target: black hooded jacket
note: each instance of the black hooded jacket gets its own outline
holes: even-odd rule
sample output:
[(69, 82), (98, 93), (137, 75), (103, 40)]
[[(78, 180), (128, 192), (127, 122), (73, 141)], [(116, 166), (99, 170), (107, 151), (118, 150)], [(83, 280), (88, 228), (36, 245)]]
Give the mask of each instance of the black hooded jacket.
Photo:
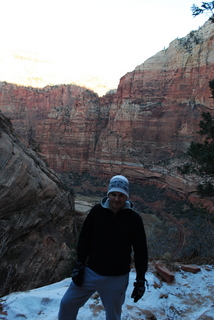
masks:
[(80, 235), (77, 251), (78, 262), (87, 262), (87, 266), (99, 274), (107, 276), (114, 276), (126, 274), (130, 271), (131, 255), (133, 249), (134, 255), (135, 267), (137, 275), (137, 280), (143, 280), (147, 269), (148, 259), (146, 237), (142, 218), (133, 210), (133, 206), (131, 202), (127, 200), (124, 207), (115, 214), (109, 207), (109, 201), (107, 197), (102, 199), (101, 203), (94, 206), (89, 213), (84, 222)]

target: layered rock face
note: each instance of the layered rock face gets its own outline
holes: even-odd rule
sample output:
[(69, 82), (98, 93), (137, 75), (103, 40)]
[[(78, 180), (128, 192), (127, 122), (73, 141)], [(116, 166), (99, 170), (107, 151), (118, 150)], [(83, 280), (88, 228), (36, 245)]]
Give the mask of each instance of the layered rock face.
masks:
[[(213, 101), (210, 97), (209, 82), (214, 76), (214, 25), (208, 21), (203, 27), (197, 31), (191, 32), (184, 38), (175, 40), (170, 44), (169, 48), (160, 52), (146, 61), (132, 72), (127, 74), (121, 79), (117, 94), (117, 100), (121, 108), (121, 113), (126, 114), (130, 124), (127, 131), (132, 133), (132, 147), (131, 152), (135, 153), (137, 157), (142, 159), (142, 163), (149, 163), (179, 155), (189, 146), (190, 141), (199, 137), (197, 133), (199, 121), (202, 111), (210, 111), (212, 114), (214, 106)], [(122, 114), (118, 112), (117, 123)]]
[(20, 290), (25, 290), (58, 281), (64, 277), (65, 268), (71, 266), (71, 249), (67, 246), (75, 240), (73, 228), (74, 228), (74, 198), (71, 191), (64, 189), (61, 182), (54, 172), (46, 166), (44, 162), (27, 146), (25, 142), (14, 130), (9, 120), (0, 112), (0, 245), (0, 296), (6, 295), (10, 292)]
[(48, 163), (54, 170), (61, 171), (69, 171), (75, 168), (78, 172), (83, 166), (85, 169), (85, 163), (89, 157), (98, 137), (96, 137), (99, 125), (100, 109), (98, 95), (84, 88), (72, 85), (66, 85), (51, 87), (46, 87), (43, 89), (37, 89), (22, 87), (11, 84), (1, 83), (0, 104), (0, 108), (11, 120), (18, 133), (37, 151), (46, 159)]
[[(214, 28), (212, 23), (208, 21), (200, 30), (190, 32), (185, 38), (174, 40), (167, 49), (160, 52), (146, 61), (131, 72), (122, 77), (116, 93), (108, 94), (100, 98), (94, 92), (75, 86), (58, 86), (41, 89), (24, 88), (4, 83), (1, 84), (0, 101), (0, 108), (12, 121), (16, 129), (44, 158), (53, 169), (59, 172), (87, 172), (92, 175), (108, 176), (122, 172), (130, 177), (142, 179), (152, 177), (165, 180), (161, 174), (148, 170), (148, 166), (160, 163), (169, 159), (178, 157), (184, 153), (192, 140), (199, 141), (200, 137), (197, 133), (202, 111), (213, 113), (213, 102), (210, 98), (209, 82), (214, 76)], [(179, 183), (174, 180), (173, 185), (183, 184), (178, 176)]]

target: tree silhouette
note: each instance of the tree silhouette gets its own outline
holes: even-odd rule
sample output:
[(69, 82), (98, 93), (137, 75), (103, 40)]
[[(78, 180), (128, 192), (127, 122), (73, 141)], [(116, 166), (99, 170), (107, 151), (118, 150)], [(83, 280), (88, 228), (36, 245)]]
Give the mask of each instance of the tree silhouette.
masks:
[[(214, 196), (214, 187), (209, 179), (214, 176), (214, 119), (209, 112), (202, 112), (202, 119), (199, 124), (200, 129), (198, 132), (203, 138), (203, 143), (195, 142), (192, 141), (187, 151), (188, 161), (184, 166), (178, 167), (178, 171), (183, 174), (192, 173), (196, 173), (202, 177), (206, 177), (205, 183), (197, 185), (197, 192), (201, 195)], [(212, 94), (212, 98), (214, 98), (214, 79), (209, 82), (209, 86)]]
[(197, 171), (201, 174), (203, 174), (214, 175), (214, 119), (209, 112), (207, 113), (203, 112), (202, 115), (203, 120), (201, 120), (199, 124), (200, 128), (201, 129), (197, 132), (202, 136), (204, 136), (204, 142), (202, 143), (191, 142), (190, 146), (187, 151), (187, 153), (191, 158), (194, 163), (197, 164)]
[(212, 2), (202, 2), (202, 3), (201, 7), (199, 7), (194, 4), (193, 4), (191, 8), (192, 12), (192, 15), (195, 17), (205, 12), (207, 12), (211, 13), (211, 17), (208, 19), (214, 23), (214, 1), (210, 1)]

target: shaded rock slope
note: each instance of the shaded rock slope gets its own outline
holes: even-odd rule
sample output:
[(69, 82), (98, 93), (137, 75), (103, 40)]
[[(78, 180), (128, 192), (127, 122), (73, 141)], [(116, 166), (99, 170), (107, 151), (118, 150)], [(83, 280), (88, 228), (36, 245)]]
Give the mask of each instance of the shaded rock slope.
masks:
[(44, 162), (39, 158), (37, 154), (28, 147), (25, 142), (14, 130), (10, 121), (0, 111), (0, 296), (6, 295), (10, 292), (20, 290), (25, 290), (54, 282), (64, 278), (66, 266), (70, 266), (71, 260), (71, 250), (68, 245), (74, 242), (73, 224), (74, 198), (71, 191), (64, 189), (61, 182), (54, 172), (46, 166)]

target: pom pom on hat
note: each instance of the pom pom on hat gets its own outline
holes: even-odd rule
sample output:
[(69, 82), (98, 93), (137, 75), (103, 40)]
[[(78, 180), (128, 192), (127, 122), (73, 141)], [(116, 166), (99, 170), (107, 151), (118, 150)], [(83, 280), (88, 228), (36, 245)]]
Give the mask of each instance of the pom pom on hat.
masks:
[(119, 192), (125, 194), (129, 199), (129, 182), (127, 178), (121, 175), (117, 175), (113, 177), (112, 177), (109, 184), (108, 189), (107, 195), (112, 192)]

